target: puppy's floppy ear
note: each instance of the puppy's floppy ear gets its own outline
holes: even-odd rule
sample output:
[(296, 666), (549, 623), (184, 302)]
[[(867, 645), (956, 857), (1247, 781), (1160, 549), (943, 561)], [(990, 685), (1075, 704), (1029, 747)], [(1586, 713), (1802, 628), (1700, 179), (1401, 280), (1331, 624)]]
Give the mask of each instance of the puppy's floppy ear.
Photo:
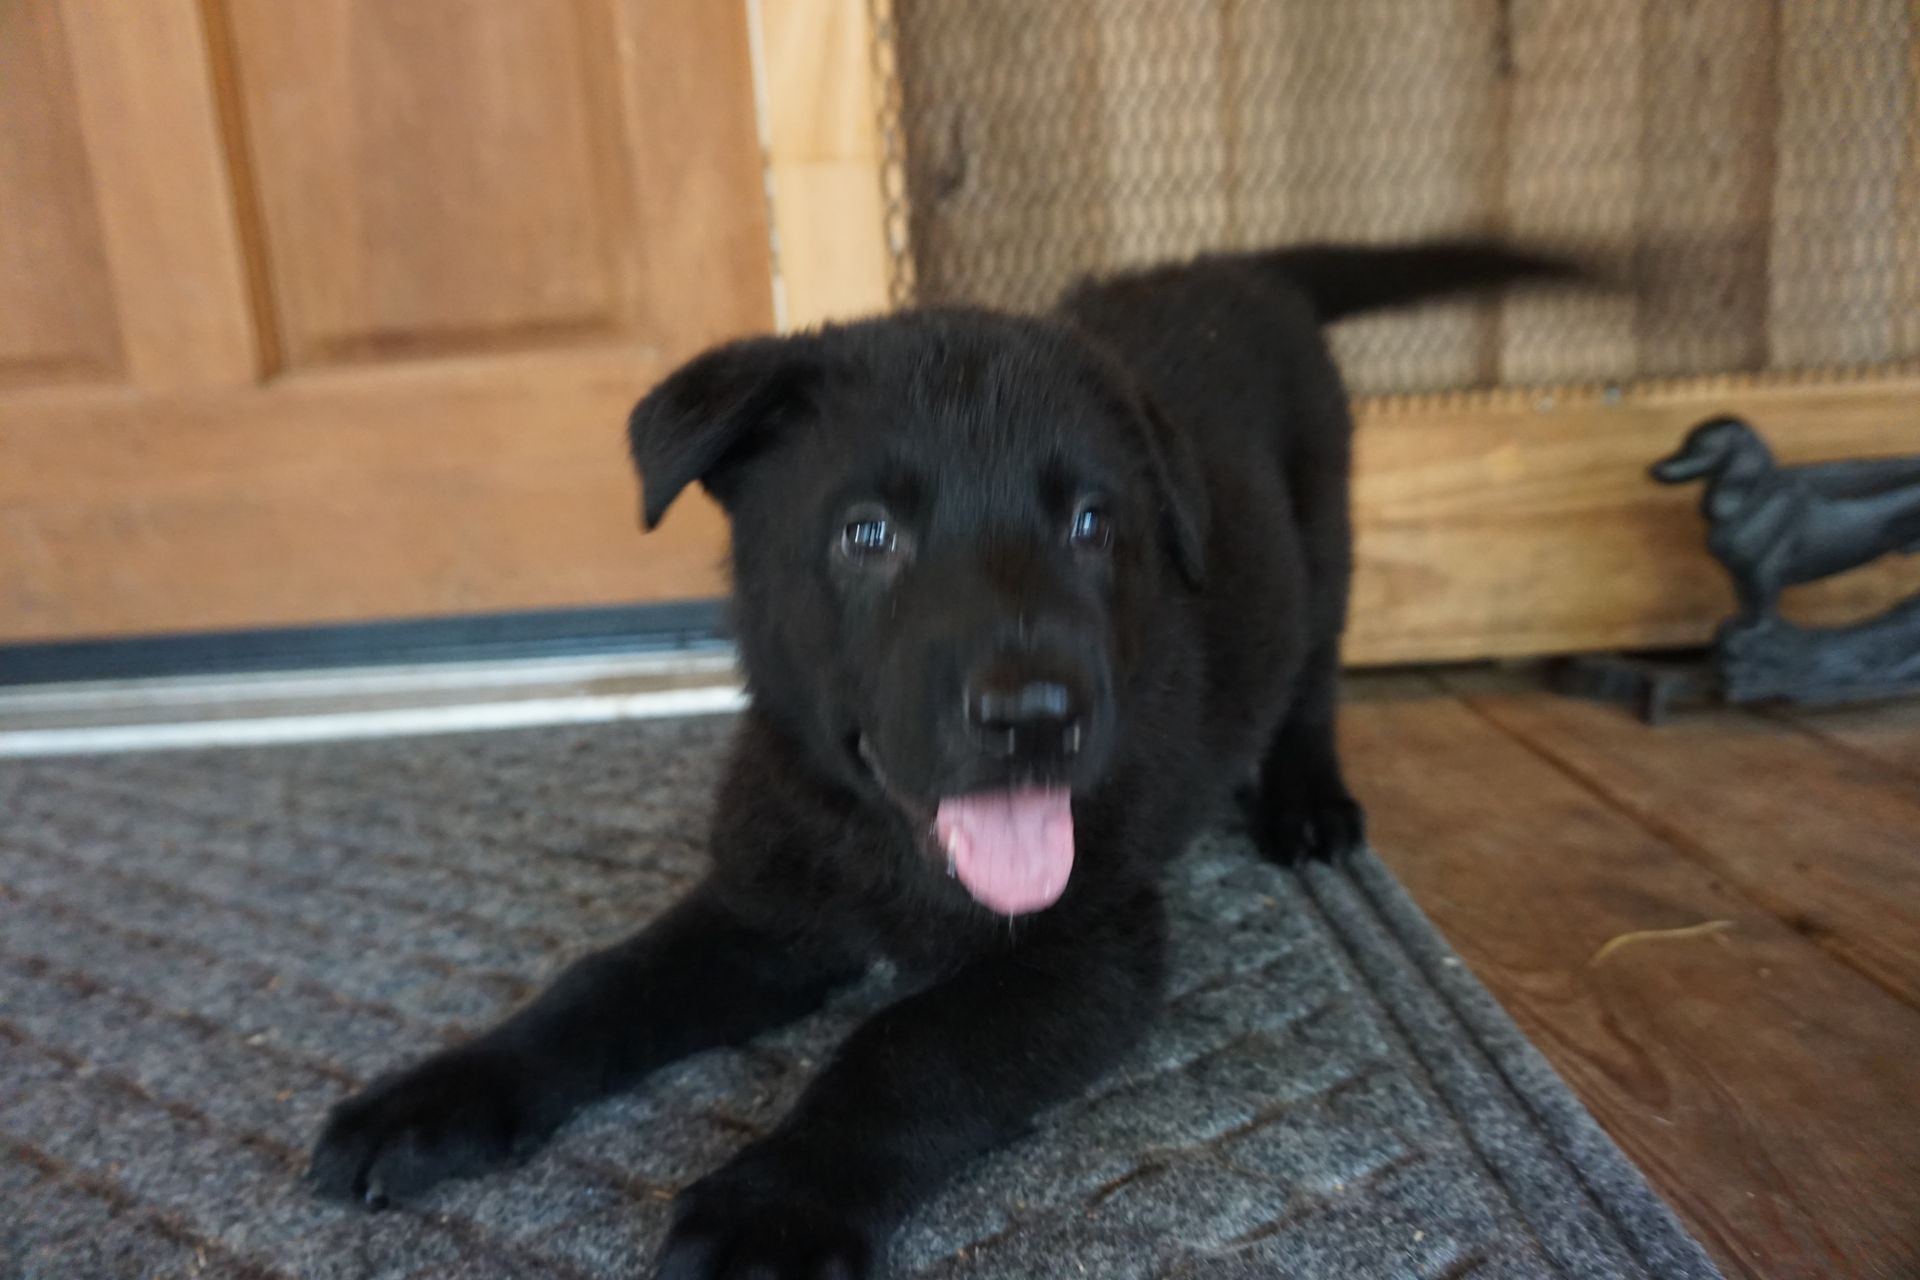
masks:
[(813, 335), (745, 339), (715, 348), (688, 362), (651, 391), (633, 409), (628, 422), (629, 449), (642, 478), (644, 523), (648, 531), (656, 527), (675, 498), (690, 483), (698, 480), (726, 507), (741, 466), (760, 450), (782, 423), (809, 407), (823, 372), (818, 341)]
[(1210, 506), (1204, 474), (1190, 436), (1167, 418), (1145, 390), (1137, 392), (1138, 414), (1160, 509), (1161, 535), (1182, 578), (1190, 588), (1197, 589), (1205, 582), (1206, 550), (1210, 526)]

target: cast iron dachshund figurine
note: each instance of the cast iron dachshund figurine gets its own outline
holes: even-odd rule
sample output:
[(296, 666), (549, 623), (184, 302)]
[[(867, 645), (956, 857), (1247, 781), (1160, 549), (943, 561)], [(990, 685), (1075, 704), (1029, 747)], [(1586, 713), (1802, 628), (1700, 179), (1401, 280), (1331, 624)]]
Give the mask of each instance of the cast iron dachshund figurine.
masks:
[(1780, 592), (1786, 587), (1820, 579), (1866, 564), (1890, 552), (1920, 553), (1920, 457), (1842, 461), (1786, 467), (1777, 466), (1767, 445), (1746, 421), (1720, 416), (1694, 428), (1676, 453), (1652, 467), (1654, 477), (1670, 485), (1707, 477), (1701, 509), (1709, 523), (1708, 548), (1734, 579), (1743, 621), (1757, 621), (1772, 614)]
[(1920, 688), (1920, 593), (1867, 620), (1846, 627), (1808, 628), (1786, 621), (1775, 610), (1784, 588), (1841, 573), (1893, 552), (1920, 553), (1920, 456), (1854, 460), (1785, 467), (1777, 465), (1764, 441), (1745, 421), (1720, 416), (1694, 427), (1676, 453), (1652, 467), (1653, 477), (1669, 484), (1707, 479), (1702, 509), (1709, 525), (1707, 547), (1729, 572), (1739, 598), (1739, 613), (1720, 627), (1714, 658), (1725, 698), (1737, 703), (1776, 698), (1805, 702), (1828, 702), (1901, 693)]

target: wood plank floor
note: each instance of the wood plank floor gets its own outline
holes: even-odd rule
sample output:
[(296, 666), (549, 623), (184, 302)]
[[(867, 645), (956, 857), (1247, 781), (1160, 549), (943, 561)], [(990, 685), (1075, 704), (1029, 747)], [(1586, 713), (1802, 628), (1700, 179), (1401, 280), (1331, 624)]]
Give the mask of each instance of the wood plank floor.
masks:
[(1812, 713), (1703, 712), (1651, 729), (1620, 710), (1556, 696), (1519, 674), (1363, 675), (1351, 681), (1342, 735), (1351, 778), (1370, 814), (1373, 842), (1430, 916), (1732, 1277), (1920, 1277), (1920, 700), (1866, 710)]

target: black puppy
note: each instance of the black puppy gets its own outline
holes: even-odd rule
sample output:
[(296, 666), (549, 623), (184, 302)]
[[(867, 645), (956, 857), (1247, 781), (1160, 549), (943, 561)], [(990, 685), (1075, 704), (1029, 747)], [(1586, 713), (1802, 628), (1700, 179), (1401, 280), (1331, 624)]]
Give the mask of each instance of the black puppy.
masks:
[(1165, 928), (1155, 873), (1250, 775), (1256, 839), (1276, 860), (1338, 856), (1361, 842), (1361, 814), (1343, 782), (1333, 740), (1335, 681), (1349, 579), (1349, 414), (1319, 324), (1359, 310), (1558, 269), (1486, 244), (1388, 250), (1325, 248), (1218, 258), (1078, 287), (1046, 319), (939, 309), (720, 347), (690, 362), (639, 403), (629, 423), (649, 527), (697, 479), (730, 513), (737, 635), (751, 697), (717, 801), (710, 877), (682, 903), (624, 943), (579, 961), (528, 1007), (476, 1040), (378, 1082), (334, 1110), (316, 1147), (312, 1175), (323, 1192), (378, 1204), (524, 1155), (581, 1106), (672, 1060), (796, 1019), (882, 956), (906, 973), (913, 991), (857, 1030), (777, 1130), (683, 1193), (658, 1268), (672, 1278), (866, 1276), (906, 1210), (970, 1159), (1019, 1133), (1040, 1108), (1080, 1091), (1138, 1036), (1158, 1004)]

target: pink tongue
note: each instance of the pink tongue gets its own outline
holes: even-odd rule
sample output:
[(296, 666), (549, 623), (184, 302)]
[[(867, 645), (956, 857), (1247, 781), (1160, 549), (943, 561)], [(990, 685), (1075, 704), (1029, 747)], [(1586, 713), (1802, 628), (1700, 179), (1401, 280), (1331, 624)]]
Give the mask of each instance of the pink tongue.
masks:
[(1075, 854), (1070, 792), (1064, 789), (1024, 788), (947, 798), (940, 802), (935, 819), (936, 833), (960, 881), (977, 901), (994, 911), (1010, 916), (1041, 910), (1057, 900), (1066, 887)]

